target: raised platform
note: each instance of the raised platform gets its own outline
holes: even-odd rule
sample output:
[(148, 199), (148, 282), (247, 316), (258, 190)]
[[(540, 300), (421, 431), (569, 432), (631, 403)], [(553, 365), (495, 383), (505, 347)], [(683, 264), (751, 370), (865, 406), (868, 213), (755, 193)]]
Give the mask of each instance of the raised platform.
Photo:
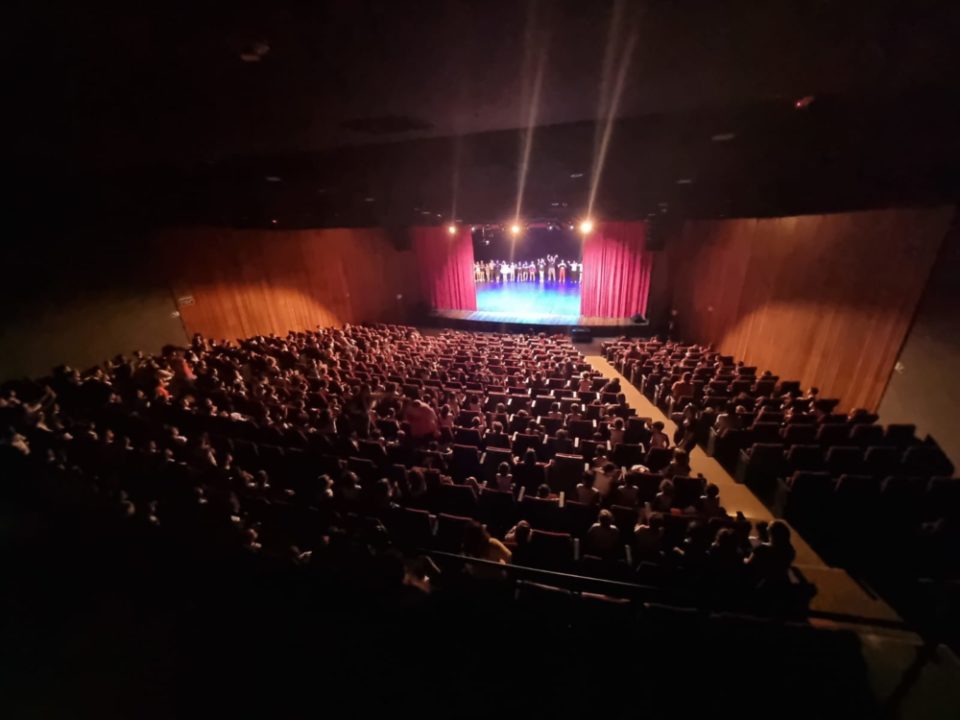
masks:
[(527, 311), (515, 312), (508, 312), (453, 310), (435, 310), (430, 313), (429, 324), (434, 326), (485, 332), (530, 332), (565, 333), (576, 327), (589, 329), (595, 337), (616, 337), (623, 336), (636, 337), (646, 335), (650, 332), (648, 322), (636, 323), (629, 318), (604, 318), (531, 312)]

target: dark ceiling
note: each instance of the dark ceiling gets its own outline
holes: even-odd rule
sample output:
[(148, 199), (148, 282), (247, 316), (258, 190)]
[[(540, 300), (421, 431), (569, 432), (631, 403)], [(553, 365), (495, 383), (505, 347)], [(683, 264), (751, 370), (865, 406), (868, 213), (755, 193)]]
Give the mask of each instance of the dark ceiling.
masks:
[[(292, 225), (403, 223), (455, 213), (468, 222), (497, 220), (515, 211), (525, 125), (535, 123), (522, 213), (572, 215), (584, 212), (603, 118), (609, 114), (618, 69), (625, 79), (595, 207), (607, 215), (638, 216), (666, 205), (685, 214), (764, 214), (951, 199), (958, 189), (958, 87), (960, 16), (955, 2), (837, 0), (669, 2), (447, 0), (287, 2), (66, 3), (24, 0), (4, 12), (16, 71), (8, 93), (8, 158), (21, 177), (18, 198), (26, 209), (55, 200), (68, 209), (63, 218), (104, 213), (151, 222), (214, 222)], [(815, 96), (809, 108), (794, 108), (796, 98)]]

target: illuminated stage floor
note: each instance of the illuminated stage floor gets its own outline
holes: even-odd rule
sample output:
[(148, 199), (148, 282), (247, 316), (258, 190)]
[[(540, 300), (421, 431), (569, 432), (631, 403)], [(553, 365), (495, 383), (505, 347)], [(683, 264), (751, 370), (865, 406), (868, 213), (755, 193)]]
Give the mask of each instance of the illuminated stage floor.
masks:
[(477, 311), (471, 314), (471, 320), (549, 324), (577, 324), (580, 319), (580, 285), (571, 283), (484, 283), (476, 285)]

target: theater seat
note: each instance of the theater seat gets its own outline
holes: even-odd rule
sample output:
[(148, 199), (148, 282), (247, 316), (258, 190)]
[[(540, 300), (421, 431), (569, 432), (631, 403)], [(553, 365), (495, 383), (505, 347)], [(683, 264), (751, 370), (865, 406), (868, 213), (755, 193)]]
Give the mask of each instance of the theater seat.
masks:
[(629, 468), (638, 464), (645, 464), (647, 457), (645, 449), (642, 445), (627, 443), (621, 443), (614, 449), (611, 459), (617, 466)]
[(535, 529), (531, 534), (529, 542), (528, 562), (535, 567), (561, 571), (569, 569), (572, 563), (576, 561), (576, 543), (569, 533), (563, 532), (554, 532)]
[(654, 472), (659, 472), (668, 466), (672, 460), (673, 456), (673, 450), (669, 448), (651, 448), (647, 454), (644, 465)]
[(851, 444), (864, 448), (872, 446), (879, 446), (884, 444), (884, 427), (872, 424), (857, 424), (852, 427), (849, 435)]
[(433, 537), (433, 528), (430, 514), (425, 510), (400, 507), (389, 514), (385, 522), (392, 540), (404, 550), (421, 550), (430, 547)]
[(904, 474), (930, 477), (931, 476), (947, 476), (952, 475), (954, 469), (952, 464), (940, 448), (934, 445), (923, 444), (911, 446), (903, 453), (902, 464)]
[(573, 493), (577, 485), (583, 477), (584, 473), (588, 468), (582, 456), (574, 455), (558, 454), (553, 458), (553, 462), (547, 467), (547, 483), (555, 493), (563, 492), (569, 495)]
[(852, 446), (835, 446), (829, 448), (826, 453), (825, 460), (826, 469), (835, 477), (845, 474), (852, 473), (859, 473), (862, 467), (863, 454), (860, 448)]
[(555, 500), (524, 496), (518, 506), (518, 520), (527, 520), (533, 528), (543, 530), (563, 530), (563, 524), (560, 509), (557, 501)]
[(923, 518), (927, 520), (945, 519), (957, 524), (960, 519), (960, 479), (949, 477), (932, 477), (928, 483), (921, 501), (922, 513)]
[(481, 455), (479, 450), (476, 446), (470, 445), (453, 444), (452, 450), (451, 474), (456, 480), (461, 482), (471, 476), (480, 479), (482, 475)]
[(697, 506), (700, 498), (705, 491), (706, 481), (703, 477), (675, 476), (672, 481), (674, 485), (674, 507), (684, 509)]
[(782, 476), (785, 467), (784, 452), (784, 445), (777, 443), (759, 443), (746, 450), (740, 451), (735, 476), (736, 480), (759, 492), (768, 492), (772, 489), (772, 485), (778, 477)]
[(782, 516), (792, 524), (807, 527), (819, 517), (827, 512), (833, 495), (834, 487), (834, 482), (830, 472), (813, 472), (801, 471), (793, 474), (785, 484), (786, 492), (785, 496), (779, 504), (782, 509)]
[(436, 532), (433, 543), (435, 548), (447, 552), (458, 553), (462, 552), (465, 529), (473, 520), (468, 517), (439, 513), (436, 518)]
[(892, 424), (887, 426), (885, 436), (886, 442), (903, 450), (912, 445), (916, 444), (918, 441), (915, 434), (916, 430), (915, 425), (909, 424)]
[(812, 444), (816, 441), (817, 427), (809, 424), (787, 424), (781, 431), (784, 444), (788, 446), (797, 445), (807, 445)]
[(820, 471), (824, 469), (823, 453), (820, 445), (795, 445), (787, 451), (785, 458), (786, 460), (786, 474), (789, 475), (797, 471)]
[(509, 492), (504, 492), (484, 487), (480, 494), (478, 511), (480, 520), (486, 524), (492, 534), (499, 536), (508, 530), (516, 520), (516, 504), (513, 494)]
[(588, 505), (576, 501), (566, 500), (564, 506), (561, 511), (562, 517), (562, 530), (569, 533), (575, 537), (582, 537), (592, 525), (596, 521), (599, 509), (598, 505)]
[(442, 484), (437, 488), (436, 497), (436, 507), (439, 512), (451, 515), (467, 516), (474, 518), (478, 516), (478, 499), (472, 487), (462, 485)]
[(897, 475), (901, 473), (901, 454), (898, 448), (890, 446), (868, 447), (864, 455), (863, 472), (881, 479), (891, 475)]

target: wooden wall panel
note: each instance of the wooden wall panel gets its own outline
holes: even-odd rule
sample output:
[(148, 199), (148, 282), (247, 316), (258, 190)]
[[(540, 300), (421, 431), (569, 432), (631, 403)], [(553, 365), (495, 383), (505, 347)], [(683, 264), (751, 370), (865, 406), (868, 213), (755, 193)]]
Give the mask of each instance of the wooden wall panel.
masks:
[(718, 349), (786, 378), (821, 387), (822, 395), (841, 398), (843, 408), (862, 407), (874, 410), (878, 405), (954, 210), (950, 207), (927, 209), (904, 209), (781, 218), (686, 222), (679, 240), (669, 247), (677, 334), (685, 339), (711, 343)]
[(278, 333), (367, 321), (403, 322), (420, 297), (414, 252), (395, 250), (385, 232), (378, 229), (339, 229), (276, 231), (194, 228), (165, 231), (158, 238), (174, 298), (192, 296), (194, 303), (178, 306), (188, 333), (199, 332), (208, 336), (231, 339), (259, 334)]

